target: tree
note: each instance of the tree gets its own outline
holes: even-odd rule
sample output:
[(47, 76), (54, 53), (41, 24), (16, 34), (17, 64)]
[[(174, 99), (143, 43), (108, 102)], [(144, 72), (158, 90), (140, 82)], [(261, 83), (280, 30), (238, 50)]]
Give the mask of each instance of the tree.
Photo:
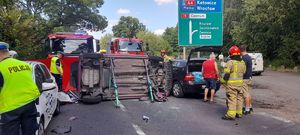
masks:
[(139, 31), (141, 32), (137, 33), (137, 38), (142, 39), (144, 42), (144, 50), (146, 50), (147, 45), (149, 49), (148, 51), (152, 54), (156, 56), (160, 56), (160, 50), (165, 49), (163, 50), (167, 50), (170, 54), (172, 53), (172, 49), (169, 43), (164, 39), (160, 36), (154, 34), (154, 33), (146, 31)]
[(122, 16), (119, 21), (117, 25), (113, 26), (112, 30), (114, 35), (114, 36), (119, 37), (123, 37), (125, 36), (129, 38), (133, 38), (136, 37), (137, 33), (141, 31), (145, 31), (146, 30), (146, 26), (141, 23), (140, 23), (138, 19), (130, 16), (126, 17)]
[(83, 28), (90, 30), (104, 30), (107, 26), (107, 22), (106, 17), (99, 15), (99, 8), (104, 4), (104, 0), (34, 0), (36, 1), (28, 0), (18, 0), (17, 3), (23, 9), (27, 10), (27, 12), (34, 16), (36, 19), (40, 19), (47, 20), (48, 28), (52, 29), (56, 27), (64, 27), (68, 28), (73, 27), (76, 29)]
[(105, 34), (102, 38), (101, 36), (100, 43), (100, 48), (102, 49), (106, 49), (106, 44), (110, 41), (113, 36), (114, 35), (107, 33), (109, 34)]
[(231, 32), (234, 26), (238, 24), (243, 18), (242, 9), (243, 4), (243, 0), (225, 0), (224, 3), (224, 15), (223, 32), (223, 38), (224, 36), (223, 44), (228, 48), (230, 48), (231, 45), (235, 44), (235, 41), (233, 41)]
[(172, 48), (172, 52), (178, 54), (182, 52), (183, 51), (182, 49), (178, 44), (178, 26), (174, 27), (172, 27), (168, 28), (170, 27), (166, 28), (166, 29), (162, 36), (167, 42), (168, 40), (168, 42)]
[(300, 4), (298, 0), (279, 1), (275, 0), (253, 0), (251, 1), (244, 1), (243, 5), (243, 9), (241, 10), (243, 18), (241, 19), (240, 23), (236, 24), (231, 32), (233, 38), (237, 43), (249, 45), (250, 49), (262, 52), (267, 60), (272, 61), (278, 66), (283, 65), (290, 67), (300, 65), (300, 57), (299, 59), (300, 51), (300, 29), (300, 11), (299, 13)]
[(0, 0), (0, 41), (8, 42), (10, 45), (10, 49), (17, 51), (21, 58), (36, 58), (42, 55), (42, 41), (46, 38), (48, 34), (58, 30), (75, 30), (81, 28), (92, 30), (103, 30), (107, 26), (107, 22), (105, 17), (98, 14), (99, 13), (99, 9), (103, 3), (103, 0), (33, 0)]
[(2, 8), (0, 10), (0, 40), (6, 42), (10, 44), (10, 49), (15, 50), (17, 51), (19, 55), (23, 58), (37, 57), (40, 53), (31, 53), (33, 52), (37, 52), (41, 51), (41, 46), (39, 46), (41, 42), (42, 37), (38, 34), (43, 34), (42, 29), (44, 29), (44, 27), (39, 25), (39, 24), (34, 18), (32, 15), (28, 14), (23, 10), (15, 5), (14, 5), (13, 1), (3, 1), (0, 3)]

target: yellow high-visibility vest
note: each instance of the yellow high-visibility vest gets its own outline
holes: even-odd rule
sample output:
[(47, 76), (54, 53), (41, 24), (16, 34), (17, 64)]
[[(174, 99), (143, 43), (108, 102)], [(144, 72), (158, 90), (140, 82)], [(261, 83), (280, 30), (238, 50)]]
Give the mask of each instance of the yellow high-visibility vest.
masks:
[[(57, 57), (52, 57), (51, 59), (50, 72), (54, 74), (60, 74), (57, 69), (56, 62), (59, 58)], [(62, 65), (61, 63), (60, 66), (60, 71), (63, 72)]]
[(8, 112), (14, 110), (27, 104), (33, 101), (39, 97), (40, 93), (33, 79), (32, 72), (32, 68), (28, 63), (17, 60), (12, 58), (8, 58), (0, 62), (0, 71), (3, 77), (4, 81), (3, 87), (1, 88), (0, 95), (0, 114)]
[(170, 62), (168, 61), (172, 60), (172, 58), (166, 55), (164, 57), (164, 62)]

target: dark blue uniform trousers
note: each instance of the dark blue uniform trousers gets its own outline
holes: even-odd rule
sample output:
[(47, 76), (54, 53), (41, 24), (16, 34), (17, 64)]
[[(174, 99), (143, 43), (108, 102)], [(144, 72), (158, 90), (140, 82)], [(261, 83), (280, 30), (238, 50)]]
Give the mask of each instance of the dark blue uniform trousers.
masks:
[(22, 134), (23, 135), (34, 135), (38, 128), (37, 117), (38, 115), (37, 110), (35, 104), (35, 102), (31, 102), (31, 103), (25, 105), (12, 111), (1, 114), (0, 125), (0, 135), (19, 135), (21, 132)]

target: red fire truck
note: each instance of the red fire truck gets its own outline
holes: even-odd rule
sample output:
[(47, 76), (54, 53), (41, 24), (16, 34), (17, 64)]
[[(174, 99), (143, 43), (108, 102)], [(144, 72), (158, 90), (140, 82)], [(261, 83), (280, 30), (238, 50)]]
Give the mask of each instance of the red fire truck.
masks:
[(47, 39), (45, 43), (44, 49), (45, 59), (41, 59), (37, 60), (45, 64), (50, 70), (50, 62), (52, 57), (59, 51), (61, 51), (65, 53), (64, 57), (61, 62), (62, 62), (63, 67), (62, 90), (65, 92), (72, 91), (76, 91), (79, 87), (77, 82), (78, 78), (78, 69), (79, 63), (80, 49), (83, 50), (87, 52), (95, 52), (99, 51), (100, 48), (98, 44), (99, 41), (93, 38), (94, 37), (85, 33), (70, 33), (62, 32), (64, 33), (59, 33), (49, 34)]
[(143, 55), (146, 53), (143, 50), (142, 45), (143, 47), (143, 40), (138, 39), (134, 38), (112, 38), (110, 43), (108, 43), (107, 48), (108, 52), (112, 54), (132, 54), (139, 55)]

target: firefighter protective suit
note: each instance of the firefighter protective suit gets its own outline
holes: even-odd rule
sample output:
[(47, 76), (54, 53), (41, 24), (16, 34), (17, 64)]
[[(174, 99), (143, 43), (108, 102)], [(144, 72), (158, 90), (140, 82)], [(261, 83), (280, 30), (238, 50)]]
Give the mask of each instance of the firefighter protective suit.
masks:
[(242, 61), (234, 60), (229, 60), (226, 64), (224, 71), (225, 74), (229, 75), (229, 78), (225, 80), (225, 84), (227, 100), (226, 101), (228, 109), (226, 115), (225, 114), (226, 117), (235, 118), (237, 115), (242, 116), (243, 98), (243, 88), (244, 84), (243, 79), (243, 75), (246, 71), (246, 67), (244, 62), (241, 60)]

